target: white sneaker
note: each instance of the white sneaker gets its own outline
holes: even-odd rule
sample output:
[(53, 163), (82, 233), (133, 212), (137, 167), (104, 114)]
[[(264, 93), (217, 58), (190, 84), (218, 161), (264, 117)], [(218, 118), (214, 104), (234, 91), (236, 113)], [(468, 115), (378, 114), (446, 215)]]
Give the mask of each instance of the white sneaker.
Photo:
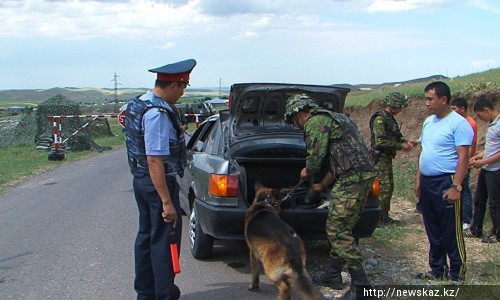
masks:
[(464, 231), (470, 228), (470, 224), (466, 223), (463, 223), (463, 229)]

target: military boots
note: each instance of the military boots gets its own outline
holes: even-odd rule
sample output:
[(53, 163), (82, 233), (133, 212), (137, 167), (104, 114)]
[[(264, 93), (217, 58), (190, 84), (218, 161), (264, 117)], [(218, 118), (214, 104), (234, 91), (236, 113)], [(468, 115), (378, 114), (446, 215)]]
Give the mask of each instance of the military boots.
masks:
[(370, 290), (372, 287), (368, 279), (363, 267), (360, 263), (355, 266), (347, 269), (351, 277), (351, 286), (349, 290), (338, 299), (342, 300), (378, 299), (375, 297), (370, 295)]
[(342, 272), (342, 263), (340, 259), (333, 259), (331, 262), (329, 267), (327, 271), (319, 273), (317, 276), (313, 276), (313, 282), (318, 285), (329, 287), (336, 290), (342, 290), (343, 288), (341, 270)]

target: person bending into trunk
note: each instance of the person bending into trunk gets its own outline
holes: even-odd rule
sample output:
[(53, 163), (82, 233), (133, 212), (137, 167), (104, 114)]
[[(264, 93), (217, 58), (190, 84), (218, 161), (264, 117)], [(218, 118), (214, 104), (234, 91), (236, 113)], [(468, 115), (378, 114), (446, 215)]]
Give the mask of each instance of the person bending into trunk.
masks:
[(370, 284), (362, 264), (363, 257), (353, 236), (352, 230), (359, 218), (362, 209), (365, 204), (375, 176), (374, 164), (367, 147), (356, 125), (344, 114), (332, 112), (319, 107), (313, 98), (305, 94), (298, 94), (288, 98), (285, 110), (285, 122), (292, 124), (303, 131), (306, 147), (306, 166), (301, 171), (300, 178), (305, 180), (321, 170), (323, 166), (329, 166), (329, 172), (323, 182), (333, 182), (330, 195), (330, 206), (326, 224), (326, 230), (331, 248), (330, 255), (332, 259), (328, 271), (312, 278), (316, 284), (342, 290), (342, 279), (341, 275), (342, 267), (346, 266), (351, 278), (351, 289), (340, 299), (349, 299), (356, 296), (363, 296), (363, 286), (369, 288)]

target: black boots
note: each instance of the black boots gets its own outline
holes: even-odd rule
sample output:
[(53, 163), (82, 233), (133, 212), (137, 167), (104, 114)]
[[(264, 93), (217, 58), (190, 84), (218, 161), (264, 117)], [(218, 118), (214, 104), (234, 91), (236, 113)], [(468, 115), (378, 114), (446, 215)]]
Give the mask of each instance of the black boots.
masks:
[(348, 269), (348, 271), (351, 277), (351, 286), (349, 290), (343, 295), (338, 299), (343, 300), (348, 300), (371, 299), (378, 299), (372, 295), (371, 297), (370, 290), (372, 287), (368, 279), (363, 267), (360, 262), (360, 264)]
[(341, 272), (342, 270), (342, 263), (340, 259), (333, 259), (330, 264), (329, 269), (325, 272), (323, 272), (316, 276), (313, 276), (313, 283), (323, 286), (329, 287), (336, 290), (342, 290), (343, 288)]

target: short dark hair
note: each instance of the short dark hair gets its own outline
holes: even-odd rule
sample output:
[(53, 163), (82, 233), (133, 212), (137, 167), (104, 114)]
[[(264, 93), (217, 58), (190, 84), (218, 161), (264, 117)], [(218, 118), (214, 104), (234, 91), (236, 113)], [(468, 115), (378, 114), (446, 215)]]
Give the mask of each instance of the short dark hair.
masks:
[(155, 87), (162, 88), (162, 89), (165, 88), (172, 83), (174, 82), (170, 81), (165, 81), (157, 79), (155, 82)]
[(427, 92), (431, 90), (434, 90), (435, 94), (440, 98), (444, 96), (448, 97), (447, 98), (447, 103), (449, 103), (451, 98), (451, 92), (449, 86), (445, 83), (441, 81), (436, 81), (429, 84), (424, 88), (424, 92)]
[(468, 108), (468, 101), (461, 97), (457, 97), (459, 98), (454, 98), (451, 103), (452, 106), (463, 107), (466, 112)]
[(473, 108), (475, 113), (476, 112), (482, 111), (486, 108), (491, 109), (489, 110), (494, 110), (494, 106), (492, 101), (484, 97), (480, 97), (475, 103)]
[(155, 82), (155, 87), (158, 87), (163, 89), (170, 85), (170, 84), (175, 83), (179, 86), (186, 84), (185, 82), (171, 81), (165, 81), (157, 79)]

